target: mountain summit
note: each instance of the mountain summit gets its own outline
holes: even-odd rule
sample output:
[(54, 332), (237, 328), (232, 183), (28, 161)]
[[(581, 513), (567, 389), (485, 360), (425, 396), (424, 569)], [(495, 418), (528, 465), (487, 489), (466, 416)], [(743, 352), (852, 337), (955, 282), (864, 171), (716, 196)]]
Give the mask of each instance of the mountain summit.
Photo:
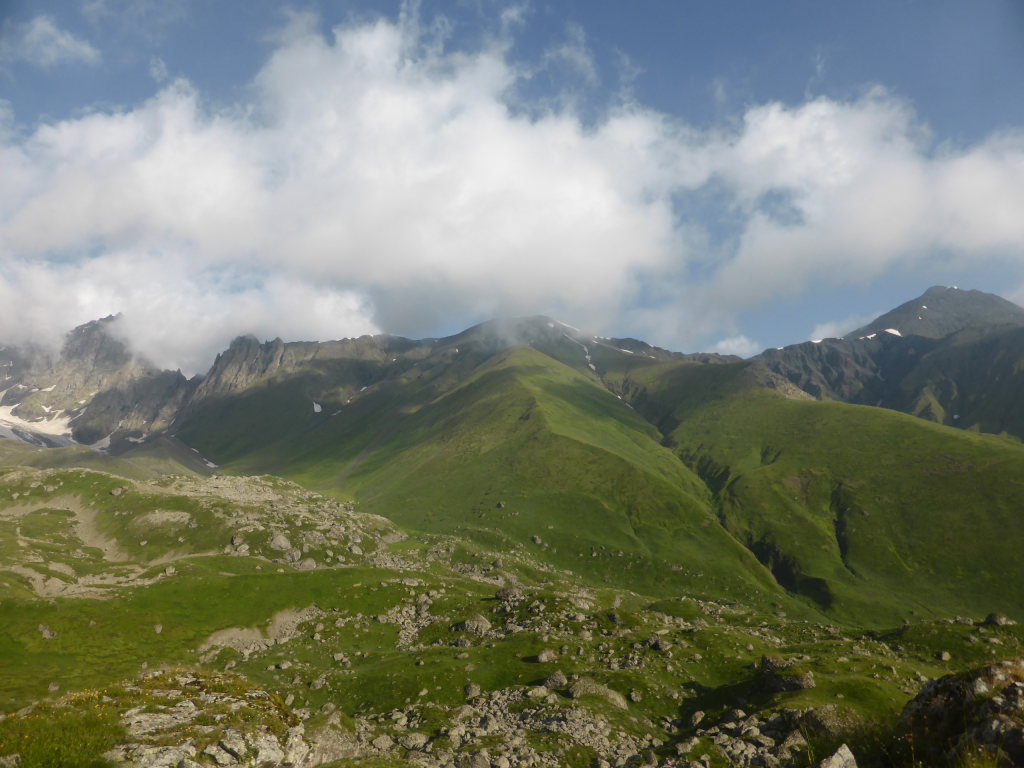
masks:
[(1019, 395), (1024, 389), (1024, 309), (1000, 297), (979, 291), (936, 286), (840, 339), (830, 339), (793, 345), (780, 350), (766, 350), (755, 361), (818, 399), (890, 408), (951, 426), (1024, 438), (1024, 406)]
[(856, 339), (894, 330), (905, 336), (915, 335), (935, 339), (940, 339), (967, 328), (978, 330), (1024, 325), (1024, 309), (996, 295), (974, 290), (962, 290), (956, 287), (933, 286), (919, 297), (907, 302), (880, 316), (868, 324), (846, 335), (845, 339)]

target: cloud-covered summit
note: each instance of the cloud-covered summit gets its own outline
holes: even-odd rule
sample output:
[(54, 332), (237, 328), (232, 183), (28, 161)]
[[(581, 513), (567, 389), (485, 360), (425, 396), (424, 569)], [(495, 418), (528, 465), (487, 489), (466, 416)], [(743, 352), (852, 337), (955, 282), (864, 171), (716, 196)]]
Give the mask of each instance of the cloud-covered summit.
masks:
[[(121, 311), (123, 332), (136, 348), (161, 365), (197, 372), (233, 335), (334, 338), (379, 330), (425, 334), (458, 320), (497, 314), (551, 314), (595, 330), (640, 335), (678, 348), (742, 338), (744, 351), (757, 345), (740, 334), (736, 316), (749, 307), (820, 284), (870, 280), (906, 262), (945, 258), (1021, 259), (1024, 239), (1024, 134), (1009, 131), (968, 146), (937, 145), (906, 102), (877, 87), (847, 102), (821, 97), (795, 105), (754, 105), (736, 122), (702, 130), (621, 96), (586, 118), (573, 98), (524, 104), (522, 86), (536, 72), (509, 55), (513, 24), (474, 43), (455, 43), (442, 22), (425, 25), (408, 11), (399, 17), (356, 21), (322, 32), (311, 16), (294, 16), (241, 100), (213, 104), (194, 83), (174, 79), (142, 103), (20, 129), (8, 118), (0, 131), (0, 322), (8, 338), (53, 337), (77, 323)], [(576, 32), (557, 53), (587, 75), (585, 40)], [(733, 221), (730, 237), (715, 237), (707, 220), (708, 205)]]

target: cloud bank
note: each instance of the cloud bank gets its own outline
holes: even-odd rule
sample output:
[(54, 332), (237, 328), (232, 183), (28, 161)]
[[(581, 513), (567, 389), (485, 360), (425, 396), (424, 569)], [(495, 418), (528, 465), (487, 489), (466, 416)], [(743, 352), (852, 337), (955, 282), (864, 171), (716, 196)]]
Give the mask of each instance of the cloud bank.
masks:
[[(1024, 134), (1010, 131), (961, 148), (937, 144), (906, 103), (877, 87), (851, 102), (819, 98), (794, 106), (772, 103), (752, 107), (736, 125), (703, 131), (626, 99), (610, 104), (598, 120), (584, 118), (569, 98), (525, 109), (516, 90), (531, 73), (510, 59), (508, 40), (497, 37), (471, 48), (451, 46), (442, 24), (426, 29), (409, 15), (318, 31), (309, 17), (294, 17), (252, 85), (246, 102), (213, 108), (188, 81), (174, 80), (145, 102), (123, 111), (100, 111), (20, 133), (6, 120), (0, 130), (0, 324), (9, 338), (54, 337), (76, 323), (122, 311), (122, 330), (136, 348), (160, 364), (198, 372), (238, 332), (289, 338), (334, 338), (379, 330), (426, 334), (450, 318), (546, 312), (598, 331), (628, 331), (680, 347), (729, 336), (721, 345), (744, 354), (758, 345), (737, 332), (736, 317), (743, 310), (816, 284), (871, 280), (902, 263), (938, 258), (1022, 259), (1024, 238)], [(733, 238), (715, 246), (692, 202), (713, 190), (716, 202), (737, 222)], [(577, 36), (553, 54), (587, 73), (585, 44)]]

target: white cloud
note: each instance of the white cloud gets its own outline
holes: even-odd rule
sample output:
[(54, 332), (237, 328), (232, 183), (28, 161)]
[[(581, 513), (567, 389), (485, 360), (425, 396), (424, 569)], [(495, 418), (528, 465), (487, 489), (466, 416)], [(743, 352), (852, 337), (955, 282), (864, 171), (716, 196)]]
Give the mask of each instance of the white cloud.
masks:
[[(499, 38), (474, 49), (451, 49), (443, 22), (423, 27), (413, 15), (350, 24), (321, 35), (313, 17), (296, 13), (250, 89), (251, 101), (213, 110), (189, 82), (172, 81), (150, 99), (122, 112), (99, 112), (40, 127), (28, 137), (0, 129), (0, 269), (6, 328), (23, 316), (60, 330), (97, 315), (122, 310), (126, 336), (160, 362), (194, 368), (238, 331), (310, 339), (351, 335), (373, 329), (426, 334), (443, 318), (544, 311), (598, 331), (629, 332), (680, 349), (736, 332), (739, 310), (823, 284), (870, 281), (891, 270), (953, 251), (966, 258), (1022, 259), (1024, 237), (1024, 134), (1007, 133), (967, 147), (936, 146), (908, 104), (877, 88), (852, 102), (818, 98), (793, 107), (774, 103), (752, 107), (733, 129), (700, 130), (634, 103), (615, 104), (600, 120), (585, 122), (569, 99), (529, 113), (510, 107), (510, 95), (526, 73), (508, 60), (509, 41)], [(715, 196), (737, 223), (735, 250), (704, 252), (703, 220), (679, 201), (679, 192), (700, 198), (713, 179)], [(740, 333), (715, 348), (750, 355), (758, 346)], [(196, 316), (194, 334), (167, 328), (167, 318)]]
[(0, 61), (25, 61), (36, 66), (47, 68), (62, 63), (82, 63), (92, 65), (99, 63), (101, 56), (99, 51), (89, 43), (58, 27), (51, 16), (41, 15), (22, 23), (5, 23), (0, 41)]
[(735, 355), (746, 358), (756, 354), (762, 351), (764, 346), (742, 334), (729, 337), (721, 340), (712, 346), (712, 351), (722, 354), (731, 355)]
[(818, 340), (828, 338), (840, 338), (851, 331), (864, 325), (871, 321), (875, 317), (871, 315), (857, 315), (844, 318), (846, 319), (824, 322), (815, 326), (808, 337), (808, 340)]
[(156, 84), (163, 84), (169, 77), (169, 71), (166, 62), (160, 57), (154, 56), (150, 58), (149, 69), (149, 74)]

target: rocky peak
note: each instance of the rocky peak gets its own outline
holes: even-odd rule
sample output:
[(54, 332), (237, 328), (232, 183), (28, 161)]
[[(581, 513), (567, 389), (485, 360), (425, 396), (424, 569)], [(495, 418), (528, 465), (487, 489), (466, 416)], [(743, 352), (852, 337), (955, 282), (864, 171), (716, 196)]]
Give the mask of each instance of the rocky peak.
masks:
[(294, 356), (281, 338), (262, 343), (251, 334), (234, 338), (227, 350), (217, 356), (209, 372), (200, 385), (196, 394), (197, 398), (239, 391), (273, 375), (283, 369), (287, 370), (295, 365)]
[(911, 300), (880, 316), (867, 325), (849, 333), (845, 338), (855, 340), (882, 334), (909, 336), (920, 336), (936, 339), (940, 339), (968, 328), (977, 329), (1024, 325), (1024, 309), (1007, 300), (995, 295), (976, 290), (963, 290), (956, 287), (933, 286), (918, 298)]

